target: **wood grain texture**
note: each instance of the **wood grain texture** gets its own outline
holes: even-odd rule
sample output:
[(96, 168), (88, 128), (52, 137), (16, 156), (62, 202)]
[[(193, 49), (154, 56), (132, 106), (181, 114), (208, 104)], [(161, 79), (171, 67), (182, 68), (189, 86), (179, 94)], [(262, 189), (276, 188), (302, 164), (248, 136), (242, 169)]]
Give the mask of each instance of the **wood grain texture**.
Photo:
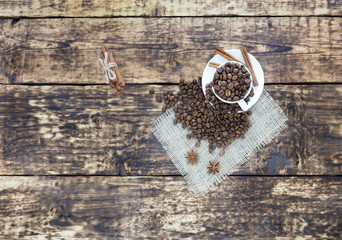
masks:
[[(155, 102), (155, 97), (147, 93), (151, 89), (155, 89), (158, 94), (165, 90), (177, 90), (177, 86), (156, 86), (128, 85), (124, 95), (114, 95), (108, 86), (14, 86), (6, 85), (1, 88), (0, 109), (0, 174), (14, 175), (19, 174), (32, 174), (37, 175), (60, 174), (143, 175), (179, 175), (178, 171), (150, 131), (154, 121), (161, 113), (161, 104)], [(271, 144), (264, 148), (235, 174), (289, 175), (297, 174), (312, 175), (342, 175), (342, 165), (336, 156), (341, 155), (342, 125), (342, 85), (316, 85), (312, 86), (266, 86), (289, 119), (288, 126)]]
[(0, 234), (2, 239), (33, 237), (37, 239), (65, 238), (110, 239), (274, 239), (340, 239), (342, 223), (342, 184), (341, 177), (230, 177), (204, 197), (193, 194), (182, 177), (78, 177), (0, 177)]
[(57, 0), (59, 1), (42, 0), (20, 1), (12, 1), (0, 0), (0, 17), (98, 17), (123, 16), (206, 16), (258, 16), (262, 15), (281, 16), (318, 16), (323, 15), (342, 16), (342, 3), (338, 0), (326, 0), (322, 1), (316, 0), (297, 0), (293, 1), (289, 0), (266, 0), (261, 2), (257, 0), (216, 1), (202, 0), (165, 1), (151, 0), (143, 0), (139, 1), (127, 0), (121, 1), (117, 0), (111, 1)]
[(260, 62), (263, 67), (267, 83), (341, 83), (342, 67), (342, 18), (320, 17), (289, 17), (211, 18), (198, 18), (124, 18), (104, 19), (74, 18), (60, 19), (24, 19), (13, 25), (9, 19), (0, 20), (0, 83), (27, 83), (92, 84), (106, 83), (98, 63), (99, 52), (101, 45), (107, 45), (114, 54), (126, 83), (153, 83), (160, 82), (165, 83), (178, 82), (180, 77), (191, 78), (195, 75), (200, 75), (208, 60), (214, 55), (212, 49), (217, 45), (230, 49), (245, 46)]

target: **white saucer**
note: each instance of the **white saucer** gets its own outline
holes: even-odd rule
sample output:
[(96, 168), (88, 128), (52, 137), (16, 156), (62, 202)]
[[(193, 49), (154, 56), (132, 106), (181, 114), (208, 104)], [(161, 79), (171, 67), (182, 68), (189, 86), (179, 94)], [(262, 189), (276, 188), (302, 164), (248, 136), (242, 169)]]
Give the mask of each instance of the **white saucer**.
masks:
[[(250, 108), (257, 102), (261, 95), (264, 88), (264, 73), (260, 64), (253, 55), (252, 55), (248, 53), (251, 62), (258, 82), (258, 86), (253, 86), (254, 94), (254, 96), (250, 98), (250, 100), (248, 104), (248, 109)], [(216, 71), (216, 68), (209, 67), (209, 62), (214, 62), (220, 64), (222, 64), (229, 61), (218, 54), (217, 54), (208, 62), (204, 70), (202, 77), (202, 89), (205, 96), (205, 87), (208, 83), (212, 82), (214, 75)], [(239, 60), (244, 63), (244, 60), (240, 50), (233, 49), (231, 50), (224, 50)]]

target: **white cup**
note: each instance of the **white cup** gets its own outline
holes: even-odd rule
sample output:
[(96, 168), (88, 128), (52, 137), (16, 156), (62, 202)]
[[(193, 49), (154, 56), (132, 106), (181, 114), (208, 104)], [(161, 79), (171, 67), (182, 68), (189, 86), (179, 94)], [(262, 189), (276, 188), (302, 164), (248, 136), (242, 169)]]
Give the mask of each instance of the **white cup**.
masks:
[[(219, 66), (218, 68), (224, 65), (228, 62), (235, 64), (236, 63), (240, 65), (245, 67), (247, 71), (250, 75), (250, 78), (251, 80), (249, 88), (247, 92), (243, 98), (237, 101), (228, 101), (223, 99), (217, 94), (216, 93), (214, 87), (212, 87), (212, 90), (216, 97), (221, 101), (225, 103), (231, 104), (235, 104), (236, 103), (240, 106), (243, 111), (247, 111), (248, 110), (247, 101), (246, 103), (245, 98), (247, 98), (253, 86), (252, 76), (250, 72), (246, 66), (238, 62), (234, 61), (227, 61)], [(213, 80), (214, 82), (214, 79)]]

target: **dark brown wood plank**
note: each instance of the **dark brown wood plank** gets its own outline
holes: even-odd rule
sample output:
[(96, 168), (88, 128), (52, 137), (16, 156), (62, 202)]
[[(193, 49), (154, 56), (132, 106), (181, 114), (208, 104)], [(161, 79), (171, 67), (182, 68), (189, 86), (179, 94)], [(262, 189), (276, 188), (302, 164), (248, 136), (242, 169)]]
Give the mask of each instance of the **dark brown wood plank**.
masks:
[(200, 18), (124, 18), (104, 19), (74, 18), (62, 19), (23, 19), (13, 26), (10, 19), (0, 19), (0, 29), (2, 33), (0, 37), (0, 83), (40, 83), (83, 84), (104, 83), (105, 79), (99, 67), (98, 59), (100, 47), (105, 44), (112, 50), (118, 62), (121, 71), (127, 83), (154, 83), (159, 82), (166, 83), (177, 82), (180, 77), (191, 78), (202, 74), (204, 67), (209, 59), (214, 55), (212, 50), (216, 44), (229, 49), (244, 46), (257, 57), (264, 69), (267, 83), (341, 83), (342, 67), (342, 37), (341, 33), (342, 25), (342, 18), (322, 17), (273, 17), (269, 18), (263, 17), (238, 18), (234, 17), (224, 18)]
[[(14, 175), (19, 174), (101, 174), (108, 175), (178, 175), (179, 173), (151, 132), (153, 122), (161, 113), (161, 104), (155, 102), (155, 97), (148, 94), (148, 89), (155, 89), (158, 94), (165, 90), (176, 90), (177, 86), (135, 85), (127, 86), (125, 94), (121, 96), (112, 94), (109, 86), (14, 86), (6, 85), (1, 88), (0, 109), (0, 174)], [(295, 174), (316, 175), (337, 175), (342, 173), (342, 165), (337, 156), (341, 156), (342, 85), (321, 85), (307, 86), (266, 86), (288, 117), (288, 127), (270, 144), (264, 148), (235, 174), (291, 175)]]
[(121, 16), (236, 16), (240, 15), (245, 16), (257, 16), (261, 15), (282, 16), (317, 16), (324, 15), (341, 16), (342, 3), (338, 0), (331, 1), (307, 0), (284, 1), (280, 0), (266, 0), (261, 2), (257, 0), (241, 0), (224, 2), (220, 1), (195, 0), (169, 1), (160, 2), (156, 0), (142, 1), (124, 0), (126, 1), (85, 1), (77, 0), (51, 1), (47, 0), (13, 1), (0, 0), (0, 17), (96, 17)]
[(186, 238), (205, 239), (277, 239), (292, 239), (296, 238), (311, 239), (340, 239), (342, 223), (342, 184), (341, 177), (230, 177), (205, 196), (194, 195), (182, 177), (78, 177), (0, 177), (0, 234), (2, 239), (8, 239), (30, 237), (46, 239), (54, 237), (58, 238), (121, 239), (182, 239)]

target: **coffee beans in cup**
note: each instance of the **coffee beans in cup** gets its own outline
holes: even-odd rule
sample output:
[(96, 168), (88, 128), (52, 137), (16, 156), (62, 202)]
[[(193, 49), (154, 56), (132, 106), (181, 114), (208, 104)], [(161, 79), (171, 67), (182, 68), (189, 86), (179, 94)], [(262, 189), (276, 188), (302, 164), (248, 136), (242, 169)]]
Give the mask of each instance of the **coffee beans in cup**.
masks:
[(223, 99), (229, 101), (238, 101), (244, 98), (248, 91), (251, 86), (251, 77), (249, 72), (243, 64), (231, 62), (227, 62), (226, 64), (218, 68), (217, 69), (214, 75), (213, 83), (214, 90), (217, 95)]

